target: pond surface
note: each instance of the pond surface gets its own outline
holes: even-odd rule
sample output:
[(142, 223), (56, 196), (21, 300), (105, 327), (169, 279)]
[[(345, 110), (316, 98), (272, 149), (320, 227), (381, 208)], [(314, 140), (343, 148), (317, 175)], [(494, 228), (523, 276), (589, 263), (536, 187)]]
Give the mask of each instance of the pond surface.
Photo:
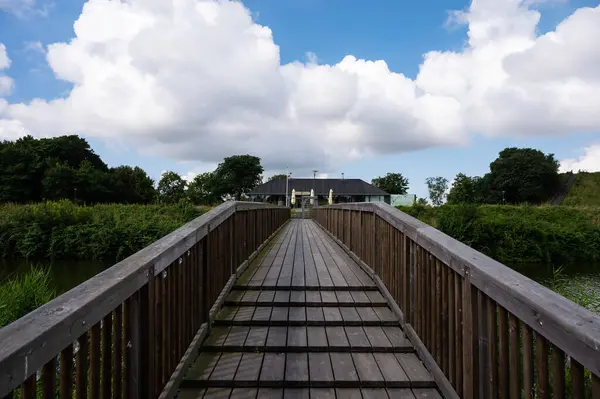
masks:
[(112, 263), (96, 261), (61, 261), (47, 262), (41, 261), (35, 262), (31, 262), (23, 260), (12, 260), (0, 259), (0, 282), (23, 275), (33, 267), (35, 266), (50, 270), (50, 274), (57, 296), (80, 284), (90, 278), (110, 267)]
[(558, 292), (562, 295), (568, 298), (594, 312), (600, 314), (600, 264), (574, 264), (562, 267), (560, 273), (555, 272), (558, 268), (551, 265), (535, 264), (521, 264), (510, 266), (515, 270), (524, 275)]

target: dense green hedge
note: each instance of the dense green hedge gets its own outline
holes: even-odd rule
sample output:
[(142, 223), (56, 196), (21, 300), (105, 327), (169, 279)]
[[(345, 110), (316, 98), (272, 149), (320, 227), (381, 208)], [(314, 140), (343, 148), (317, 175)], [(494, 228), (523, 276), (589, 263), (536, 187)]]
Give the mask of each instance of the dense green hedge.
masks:
[(589, 210), (560, 206), (548, 207), (487, 205), (482, 206), (468, 205), (445, 205), (435, 208), (427, 206), (399, 207), (399, 209), (435, 227), (453, 237), (499, 261), (509, 264), (526, 263), (549, 263), (558, 265), (576, 262), (596, 262), (600, 260), (600, 226), (594, 223)]
[(45, 259), (69, 259), (118, 261), (134, 253), (203, 213), (201, 209), (187, 204), (173, 205), (121, 205), (117, 204), (88, 206), (78, 206), (68, 201), (62, 201), (28, 205), (0, 205), (0, 256), (10, 258)]

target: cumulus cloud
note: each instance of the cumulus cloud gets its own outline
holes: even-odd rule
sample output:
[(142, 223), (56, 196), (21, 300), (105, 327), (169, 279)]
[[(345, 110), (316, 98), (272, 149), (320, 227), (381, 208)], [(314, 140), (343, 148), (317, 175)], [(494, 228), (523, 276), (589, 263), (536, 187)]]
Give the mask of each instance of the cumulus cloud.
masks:
[[(11, 61), (7, 53), (6, 48), (4, 44), (0, 43), (0, 96), (5, 95), (10, 93), (13, 87), (13, 80), (9, 77), (3, 74), (2, 70), (10, 67)], [(0, 116), (1, 114), (2, 108), (6, 107), (6, 104), (3, 104), (1, 97), (0, 99)], [(1, 124), (1, 118), (0, 121)]]
[(600, 144), (595, 144), (584, 148), (582, 155), (577, 158), (571, 158), (560, 161), (560, 172), (566, 172), (570, 171), (577, 172), (580, 170), (588, 172), (595, 172), (600, 171)]
[(37, 135), (80, 133), (109, 140), (114, 137), (126, 138), (139, 148), (183, 160), (218, 163), (223, 157), (240, 152), (260, 155), (267, 169), (332, 170), (344, 163), (367, 156), (466, 143), (471, 134), (504, 135), (549, 135), (600, 128), (600, 72), (596, 66), (600, 60), (600, 48), (593, 39), (600, 36), (600, 7), (580, 9), (559, 24), (555, 30), (539, 37), (535, 32), (541, 15), (528, 0), (474, 0), (467, 11), (453, 13), (453, 21), (468, 24), (468, 45), (460, 52), (431, 51), (425, 55), (416, 80), (390, 69), (384, 60), (365, 60), (349, 55), (333, 65), (319, 64), (317, 55), (308, 52), (306, 61), (281, 64), (279, 49), (269, 28), (255, 23), (250, 12), (240, 2), (203, 0), (89, 0), (74, 25), (75, 38), (69, 42), (47, 45), (47, 60), (57, 78), (74, 85), (67, 97), (5, 106), (3, 124), (16, 127), (17, 132), (0, 131), (0, 135), (17, 134), (24, 128)]

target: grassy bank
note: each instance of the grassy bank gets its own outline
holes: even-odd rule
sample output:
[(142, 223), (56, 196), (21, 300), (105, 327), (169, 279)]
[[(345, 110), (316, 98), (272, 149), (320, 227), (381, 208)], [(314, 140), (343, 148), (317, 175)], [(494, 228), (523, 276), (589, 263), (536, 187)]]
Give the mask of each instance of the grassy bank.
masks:
[(49, 271), (39, 268), (34, 268), (22, 277), (6, 281), (0, 284), (0, 328), (9, 324), (53, 299), (55, 295), (49, 276)]
[(68, 201), (62, 201), (28, 205), (0, 205), (0, 256), (7, 258), (46, 259), (70, 259), (118, 261), (134, 253), (203, 213), (203, 209), (188, 205), (111, 205), (77, 206)]
[(600, 173), (579, 172), (576, 176), (573, 185), (569, 191), (562, 204), (565, 206), (579, 206), (600, 207)]
[(593, 221), (598, 220), (599, 208), (586, 208), (582, 209), (564, 206), (557, 207), (507, 206), (486, 205), (482, 206), (466, 205), (445, 205), (437, 208), (425, 206), (401, 207), (399, 209), (437, 228), (445, 233), (499, 261), (507, 264), (528, 263), (539, 263), (561, 265), (577, 262), (594, 263), (600, 261), (600, 226)]

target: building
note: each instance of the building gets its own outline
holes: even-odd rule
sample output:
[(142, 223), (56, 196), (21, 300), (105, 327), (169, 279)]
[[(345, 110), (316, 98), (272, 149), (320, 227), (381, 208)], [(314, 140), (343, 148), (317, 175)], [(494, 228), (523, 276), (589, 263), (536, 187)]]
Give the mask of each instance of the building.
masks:
[(390, 203), (390, 194), (360, 179), (324, 179), (302, 178), (292, 178), (287, 181), (285, 179), (269, 181), (254, 188), (248, 195), (252, 201), (268, 202), (285, 204), (286, 186), (286, 182), (288, 185), (288, 195), (291, 195), (292, 190), (295, 190), (296, 200), (297, 207), (302, 197), (310, 196), (311, 189), (314, 189), (314, 193), (319, 199), (319, 203), (323, 204), (327, 203), (330, 189), (333, 190), (333, 203), (362, 202), (381, 202)]

